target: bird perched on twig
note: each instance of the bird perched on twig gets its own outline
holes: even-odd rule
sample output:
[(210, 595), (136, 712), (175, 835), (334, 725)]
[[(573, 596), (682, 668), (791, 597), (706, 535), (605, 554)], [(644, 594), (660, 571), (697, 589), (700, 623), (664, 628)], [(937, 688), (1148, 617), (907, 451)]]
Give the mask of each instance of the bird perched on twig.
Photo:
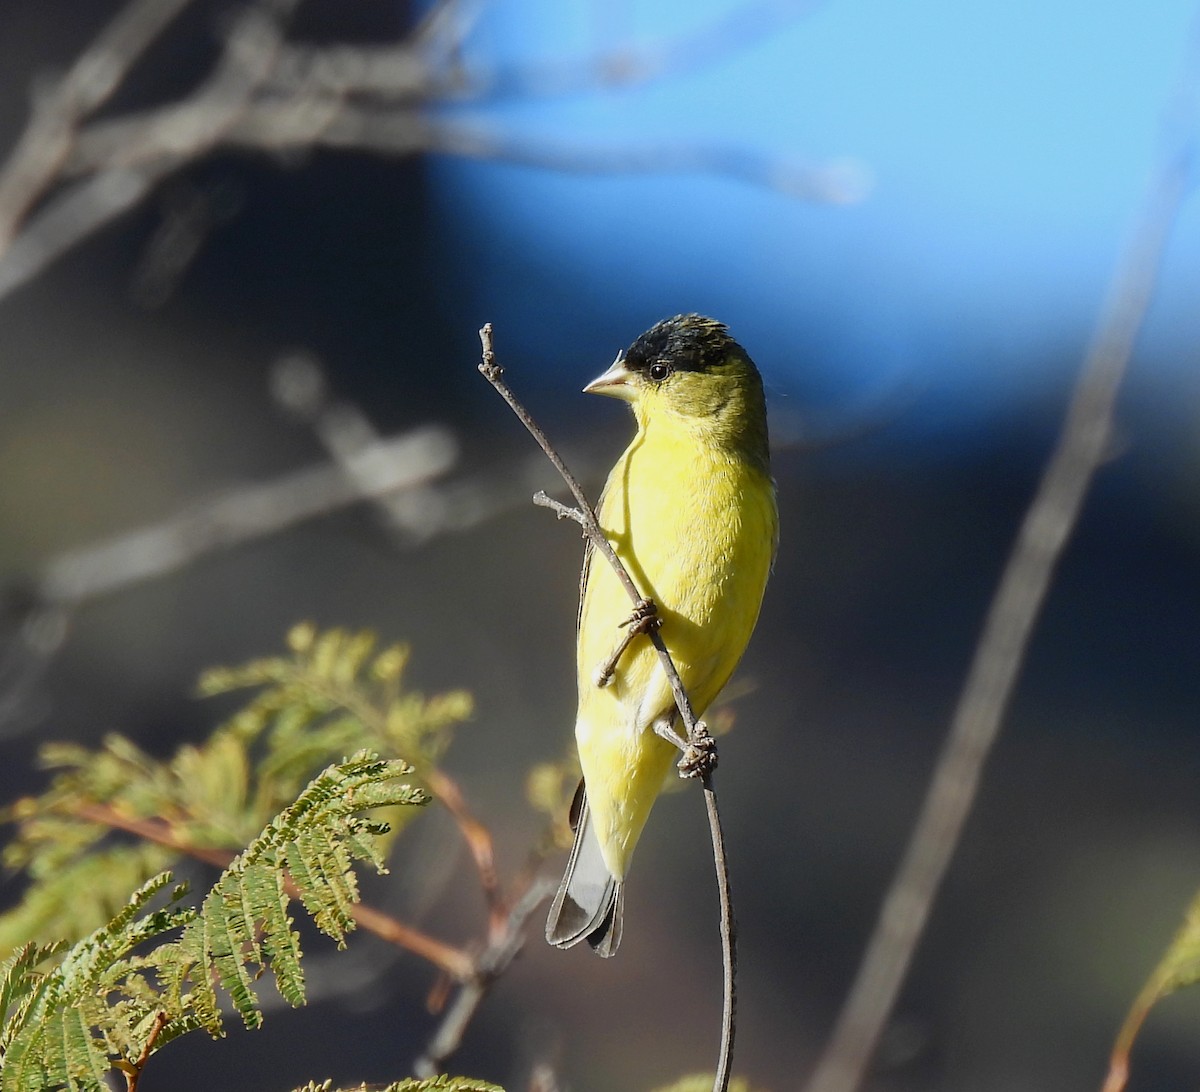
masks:
[(586, 549), (581, 581), (577, 658), (579, 701), (575, 732), (583, 776), (572, 811), (576, 839), (547, 923), (547, 941), (564, 948), (586, 939), (601, 956), (614, 955), (622, 936), (623, 888), (633, 850), (678, 749), (665, 737), (673, 733), (678, 714), (668, 679), (648, 636), (622, 639), (622, 625), (639, 633), (656, 622), (698, 717), (712, 702), (737, 666), (755, 625), (777, 544), (779, 519), (771, 476), (763, 383), (750, 357), (719, 322), (690, 313), (665, 320), (638, 337), (607, 371), (583, 389), (630, 402), (638, 432), (609, 475), (597, 511), (599, 523), (639, 590), (658, 610), (649, 622), (644, 609), (630, 617), (630, 598), (609, 565)]

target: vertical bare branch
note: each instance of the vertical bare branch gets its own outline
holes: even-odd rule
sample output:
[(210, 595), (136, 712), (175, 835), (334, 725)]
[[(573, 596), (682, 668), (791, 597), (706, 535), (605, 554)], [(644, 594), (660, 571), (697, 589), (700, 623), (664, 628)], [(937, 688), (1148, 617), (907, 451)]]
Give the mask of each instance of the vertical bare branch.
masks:
[(825, 1052), (808, 1087), (808, 1092), (852, 1092), (860, 1085), (909, 966), (972, 805), (984, 763), (997, 736), (1036, 621), (1057, 564), (1077, 520), (1090, 482), (1105, 456), (1112, 430), (1114, 402), (1155, 289), (1165, 246), (1188, 188), (1193, 149), (1190, 143), (1167, 157), (1154, 177), (1142, 211), (1114, 277), (1106, 307), (1073, 394), (1057, 447), (1047, 466), (1002, 575), (916, 826), (884, 902), (866, 953)]
[[(687, 732), (687, 739), (678, 741), (685, 758), (680, 763), (681, 775), (701, 779), (709, 824), (720, 905), (723, 972), (722, 1030), (713, 1092), (728, 1092), (736, 1030), (736, 924), (722, 829), (712, 775), (716, 765), (716, 747), (705, 723), (697, 718), (675, 664), (657, 627), (649, 627), (644, 632), (654, 645)], [(494, 355), (492, 326), (489, 322), (479, 331), (484, 355), (478, 368), (515, 413), (560, 474), (578, 504), (575, 510), (556, 504), (540, 493), (533, 500), (553, 509), (562, 517), (572, 518), (582, 526), (589, 541), (613, 569), (636, 610), (647, 604), (604, 532), (577, 478), (573, 475), (547, 437), (502, 378), (503, 372)]]
[(510, 909), (501, 928), (495, 934), (485, 949), (474, 960), (474, 970), (447, 1010), (437, 1030), (414, 1065), (414, 1072), (419, 1077), (432, 1077), (444, 1071), (444, 1064), (461, 1044), (463, 1036), (480, 1005), (497, 979), (503, 974), (524, 945), (526, 924), (529, 918), (551, 895), (556, 884), (543, 878), (533, 883)]

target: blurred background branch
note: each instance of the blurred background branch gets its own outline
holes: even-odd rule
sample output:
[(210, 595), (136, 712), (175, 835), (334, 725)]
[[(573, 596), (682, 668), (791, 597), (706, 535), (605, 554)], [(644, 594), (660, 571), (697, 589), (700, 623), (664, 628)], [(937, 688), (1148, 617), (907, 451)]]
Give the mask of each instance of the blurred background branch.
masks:
[[(498, 80), (460, 69), (456, 45), (470, 32), (471, 14), (457, 0), (440, 0), (410, 39), (381, 47), (337, 45), (321, 48), (286, 42), (287, 26), (298, 0), (262, 0), (247, 4), (230, 26), (214, 70), (185, 98), (163, 106), (96, 120), (94, 114), (116, 91), (149, 46), (187, 6), (187, 0), (133, 0), (102, 32), (63, 78), (37, 96), (27, 127), (0, 173), (0, 299), (36, 276), (59, 256), (144, 199), (161, 180), (223, 145), (250, 151), (296, 154), (323, 146), (395, 156), (432, 152), (591, 173), (696, 171), (733, 177), (807, 200), (844, 202), (859, 199), (866, 184), (861, 169), (852, 166), (808, 167), (769, 157), (702, 146), (591, 149), (515, 138), (448, 120), (437, 107), (485, 100), (495, 93)], [(638, 52), (623, 51), (556, 69), (551, 63), (501, 78), (509, 93), (560, 95), (666, 77), (683, 67), (710, 64), (808, 11), (815, 4), (777, 1), (736, 7), (716, 24)]]
[[(1172, 133), (1161, 165), (1155, 172), (1114, 275), (1109, 294), (1069, 404), (1058, 441), (1025, 516), (991, 604), (925, 798), (846, 1001), (808, 1088), (810, 1092), (853, 1092), (861, 1086), (918, 945), (976, 797), (985, 762), (997, 738), (1057, 567), (1075, 528), (1093, 478), (1111, 452), (1117, 395), (1158, 285), (1167, 245), (1185, 200), (1195, 187), (1194, 168), (1197, 135)], [(1194, 87), (1200, 74), (1200, 20), (1188, 51), (1189, 66), (1180, 86)]]
[(64, 77), (55, 84), (35, 89), (30, 120), (0, 173), (0, 254), (7, 250), (25, 214), (53, 184), (73, 146), (80, 124), (112, 96), (132, 67), (157, 37), (186, 6), (189, 0), (131, 0), (86, 49)]

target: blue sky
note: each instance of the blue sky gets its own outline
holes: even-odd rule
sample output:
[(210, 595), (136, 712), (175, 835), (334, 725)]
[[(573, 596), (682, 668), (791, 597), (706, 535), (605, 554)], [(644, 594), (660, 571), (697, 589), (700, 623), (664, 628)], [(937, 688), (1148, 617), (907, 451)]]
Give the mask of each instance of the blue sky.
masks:
[[(653, 320), (679, 310), (701, 310), (726, 320), (759, 361), (774, 391), (853, 412), (920, 391), (916, 422), (967, 426), (1036, 396), (1082, 358), (1112, 271), (1162, 143), (1164, 112), (1179, 84), (1197, 7), (1191, 1), (1155, 0), (1153, 4), (1061, 2), (954, 3), (949, 0), (835, 0), (815, 5), (762, 40), (643, 86), (528, 100), (509, 98), (455, 115), (514, 136), (612, 151), (692, 145), (741, 149), (792, 164), (852, 162), (871, 180), (865, 198), (848, 206), (806, 203), (736, 180), (694, 174), (588, 175), (440, 159), (434, 165), (436, 205), (471, 272), (476, 306), (519, 336), (536, 329), (561, 342), (581, 327), (620, 345)], [(800, 4), (737, 6), (707, 2), (603, 5), (526, 2), (486, 8), (467, 54), (484, 66), (588, 57), (626, 41), (646, 46), (741, 11), (782, 11)], [(1200, 358), (1200, 212), (1192, 200), (1176, 229), (1161, 290), (1133, 378), (1156, 398), (1196, 397)]]

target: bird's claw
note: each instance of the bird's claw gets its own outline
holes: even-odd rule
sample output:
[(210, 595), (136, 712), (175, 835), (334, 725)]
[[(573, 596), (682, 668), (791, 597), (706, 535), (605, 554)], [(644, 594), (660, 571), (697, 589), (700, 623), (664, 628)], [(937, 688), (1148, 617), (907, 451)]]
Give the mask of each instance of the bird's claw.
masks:
[(657, 617), (658, 611), (656, 603), (650, 598), (642, 597), (635, 605), (629, 617), (620, 624), (622, 628), (631, 627), (633, 632), (644, 632), (651, 628), (661, 625), (661, 620)]
[(697, 721), (694, 730), (683, 749), (683, 754), (677, 765), (681, 778), (706, 778), (716, 769), (718, 760), (716, 743), (704, 721)]
[(635, 605), (629, 618), (620, 623), (620, 627), (627, 629), (611, 656), (597, 668), (593, 675), (594, 684), (599, 688), (604, 688), (611, 682), (620, 659), (635, 637), (661, 625), (661, 620), (658, 616), (658, 608), (652, 599), (642, 597)]

